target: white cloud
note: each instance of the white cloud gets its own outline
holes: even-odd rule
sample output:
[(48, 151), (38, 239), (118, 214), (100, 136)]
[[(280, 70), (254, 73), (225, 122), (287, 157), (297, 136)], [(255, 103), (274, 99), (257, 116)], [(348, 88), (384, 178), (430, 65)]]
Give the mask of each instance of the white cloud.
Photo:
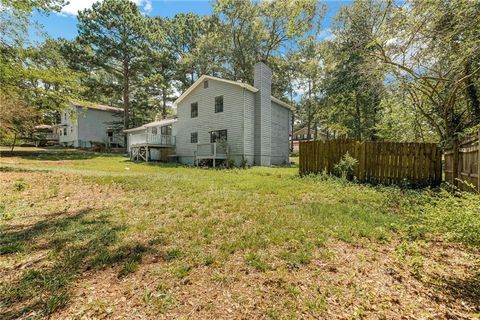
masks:
[[(66, 6), (62, 9), (62, 13), (67, 14), (73, 15), (77, 15), (79, 10), (80, 11), (91, 7), (93, 3), (94, 3), (100, 0), (70, 0), (68, 5)], [(138, 5), (144, 14), (145, 13), (150, 13), (152, 9), (152, 4), (151, 0), (133, 0), (131, 1)]]
[(152, 11), (153, 7), (152, 2), (149, 0), (144, 0), (143, 3), (143, 11), (146, 13), (150, 13)]
[(77, 15), (78, 11), (91, 7), (92, 5), (96, 0), (70, 0), (68, 5), (63, 8), (62, 11), (64, 13), (73, 15)]
[(326, 28), (328, 29), (321, 30), (318, 36), (318, 39), (321, 40), (327, 40), (325, 41), (333, 40), (335, 39), (335, 35), (330, 28)]

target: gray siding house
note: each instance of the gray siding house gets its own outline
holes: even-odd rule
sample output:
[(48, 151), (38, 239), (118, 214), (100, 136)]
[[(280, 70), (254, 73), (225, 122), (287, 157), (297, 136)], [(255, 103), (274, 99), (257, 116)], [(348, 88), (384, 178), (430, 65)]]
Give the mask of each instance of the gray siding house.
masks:
[(180, 162), (193, 164), (196, 159), (209, 158), (214, 143), (218, 143), (220, 139), (226, 139), (226, 144), (228, 148), (228, 156), (238, 164), (245, 160), (248, 164), (265, 166), (283, 164), (288, 163), (289, 151), (289, 136), (291, 112), (289, 105), (271, 96), (271, 86), (272, 72), (264, 63), (256, 63), (255, 68), (254, 86), (243, 83), (207, 76), (202, 76), (184, 93), (175, 102), (177, 107), (176, 138), (177, 143), (176, 152)]
[[(212, 161), (214, 166), (217, 161), (233, 160), (237, 166), (243, 163), (252, 165), (269, 166), (289, 163), (289, 141), (291, 110), (288, 104), (276, 98), (271, 96), (271, 85), (272, 73), (268, 66), (259, 62), (255, 66), (254, 86), (244, 83), (203, 75), (175, 101), (177, 112), (176, 122), (171, 122), (172, 128), (171, 133), (174, 137), (175, 155), (179, 162), (185, 164), (197, 164), (203, 161)], [(151, 148), (169, 147), (168, 145), (140, 144), (135, 145), (129, 142), (130, 155), (137, 159), (141, 158), (148, 161)], [(127, 134), (133, 134), (137, 128), (126, 130)]]
[(123, 109), (100, 105), (90, 105), (86, 106), (74, 105), (61, 113), (61, 122), (54, 127), (58, 135), (60, 144), (64, 146), (90, 148), (96, 143), (101, 143), (112, 146), (124, 146), (124, 140), (123, 135), (116, 130), (118, 123), (122, 121)]

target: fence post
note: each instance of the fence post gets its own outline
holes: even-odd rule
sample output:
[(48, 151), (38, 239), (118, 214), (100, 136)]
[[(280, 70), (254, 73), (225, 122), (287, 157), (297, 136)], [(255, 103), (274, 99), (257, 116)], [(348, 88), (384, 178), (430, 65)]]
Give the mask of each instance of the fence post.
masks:
[(453, 150), (452, 148), (453, 155), (452, 153), (453, 158), (452, 175), (452, 182), (454, 186), (458, 186), (459, 162), (459, 143), (457, 138), (455, 138), (453, 142)]
[[(436, 180), (435, 179), (436, 185), (440, 185), (442, 180), (442, 152), (438, 145), (435, 146), (436, 150), (436, 168), (435, 172)], [(445, 158), (445, 166), (446, 168), (446, 163), (447, 161), (445, 156)]]
[(477, 186), (478, 192), (480, 192), (480, 129), (478, 133), (477, 150)]

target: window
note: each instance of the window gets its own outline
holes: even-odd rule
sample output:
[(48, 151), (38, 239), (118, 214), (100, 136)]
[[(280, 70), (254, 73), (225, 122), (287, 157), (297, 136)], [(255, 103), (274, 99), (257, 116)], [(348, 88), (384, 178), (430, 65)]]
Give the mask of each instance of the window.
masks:
[(65, 112), (64, 115), (64, 120), (67, 121), (67, 112)]
[(211, 131), (210, 134), (210, 142), (212, 143), (224, 141), (227, 141), (227, 130), (219, 130), (215, 131)]
[(67, 128), (63, 128), (63, 135), (67, 135)]
[(113, 137), (113, 131), (108, 131), (107, 134), (108, 137)]
[(223, 96), (217, 96), (219, 97), (215, 97), (215, 113), (223, 112)]
[(196, 102), (191, 104), (191, 118), (199, 117), (198, 116), (198, 103)]
[(172, 133), (172, 127), (170, 124), (169, 126), (165, 126), (161, 127), (161, 134), (164, 135), (171, 135)]
[(205, 82), (204, 80), (204, 87), (205, 89), (208, 88), (208, 84), (209, 86), (208, 81), (207, 79)]
[(153, 135), (157, 135), (158, 131), (157, 133), (157, 127), (152, 127), (152, 133)]
[(194, 143), (198, 143), (198, 133), (196, 132), (192, 132), (191, 135), (191, 141), (189, 142)]

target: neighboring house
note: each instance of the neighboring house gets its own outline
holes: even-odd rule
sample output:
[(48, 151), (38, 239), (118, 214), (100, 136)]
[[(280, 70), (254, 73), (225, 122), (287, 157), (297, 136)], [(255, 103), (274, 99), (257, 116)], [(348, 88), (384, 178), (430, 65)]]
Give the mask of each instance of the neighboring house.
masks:
[(96, 144), (102, 144), (113, 147), (119, 147), (124, 146), (124, 141), (123, 134), (117, 129), (123, 118), (123, 109), (100, 105), (93, 105), (83, 106), (75, 105), (65, 110), (61, 115), (61, 123), (54, 126), (59, 136), (59, 143), (64, 146), (88, 148), (92, 147)]
[(53, 127), (55, 126), (45, 124), (41, 124), (34, 127), (34, 131), (32, 137), (33, 143), (34, 143), (36, 147), (48, 145), (54, 145), (58, 144), (59, 140), (59, 137), (57, 133), (57, 129)]
[[(182, 164), (194, 164), (204, 160), (212, 161), (214, 166), (216, 161), (229, 159), (239, 165), (243, 163), (264, 166), (286, 164), (289, 160), (289, 138), (291, 114), (290, 105), (272, 96), (271, 91), (272, 72), (264, 63), (257, 63), (255, 67), (254, 86), (239, 82), (203, 75), (175, 101), (177, 112), (177, 121), (172, 123), (172, 133), (175, 137), (175, 155)], [(128, 145), (132, 155), (139, 152), (145, 154), (148, 161), (148, 146), (136, 147), (132, 143)]]
[[(309, 141), (314, 140), (315, 130), (316, 129), (311, 129), (309, 134), (308, 131), (308, 127), (305, 127), (300, 129), (293, 132), (291, 138), (289, 139), (293, 139), (293, 152), (298, 152), (299, 150), (299, 143), (302, 141)], [(317, 130), (317, 140), (327, 140), (327, 135), (323, 132)]]

